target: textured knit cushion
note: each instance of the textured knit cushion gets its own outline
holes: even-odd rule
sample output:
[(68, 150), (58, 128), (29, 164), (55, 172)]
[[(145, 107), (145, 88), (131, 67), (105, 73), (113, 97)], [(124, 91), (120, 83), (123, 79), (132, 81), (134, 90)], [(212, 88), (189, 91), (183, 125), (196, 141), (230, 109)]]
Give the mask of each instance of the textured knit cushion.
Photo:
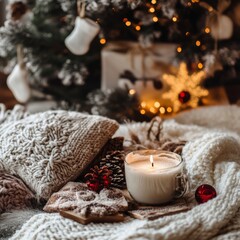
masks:
[(33, 193), (29, 190), (21, 180), (11, 175), (7, 174), (4, 173), (0, 171), (0, 214), (8, 210), (17, 209), (21, 209), (25, 207), (30, 207), (34, 201), (34, 197)]
[(36, 194), (38, 198), (48, 199), (54, 191), (58, 191), (61, 187), (69, 181), (75, 179), (88, 165), (108, 140), (115, 132), (119, 125), (114, 121), (109, 119), (97, 116), (91, 116), (75, 112), (57, 111), (49, 111), (42, 113), (34, 114), (20, 120), (3, 124), (0, 127), (0, 170), (4, 170), (11, 174), (18, 175)]

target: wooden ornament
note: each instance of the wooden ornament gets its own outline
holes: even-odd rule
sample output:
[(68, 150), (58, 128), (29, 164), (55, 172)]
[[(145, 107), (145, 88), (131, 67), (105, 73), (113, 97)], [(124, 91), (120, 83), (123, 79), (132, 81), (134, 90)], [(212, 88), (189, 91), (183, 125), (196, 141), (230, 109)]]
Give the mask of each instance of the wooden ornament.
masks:
[(85, 217), (73, 212), (74, 211), (60, 211), (60, 215), (64, 217), (72, 220), (75, 221), (84, 225), (86, 225), (90, 223), (106, 223), (121, 222), (125, 219), (123, 214), (119, 214), (107, 216), (100, 216), (102, 217), (95, 216)]
[(219, 15), (214, 17), (215, 18), (210, 18), (208, 23), (211, 30), (210, 35), (216, 40), (226, 40), (231, 38), (233, 34), (233, 23), (231, 19), (227, 16), (222, 14)]

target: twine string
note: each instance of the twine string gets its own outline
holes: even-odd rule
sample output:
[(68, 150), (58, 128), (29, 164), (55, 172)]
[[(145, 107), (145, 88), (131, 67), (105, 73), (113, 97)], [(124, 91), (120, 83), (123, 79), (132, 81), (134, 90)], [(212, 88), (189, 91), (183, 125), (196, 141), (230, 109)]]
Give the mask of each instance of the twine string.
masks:
[(21, 44), (18, 44), (17, 47), (17, 51), (16, 49), (17, 53), (17, 60), (18, 64), (21, 69), (25, 69), (24, 59), (23, 48)]
[(77, 3), (77, 8), (78, 14), (80, 18), (84, 18), (85, 16), (85, 12), (86, 4), (84, 0), (78, 0)]

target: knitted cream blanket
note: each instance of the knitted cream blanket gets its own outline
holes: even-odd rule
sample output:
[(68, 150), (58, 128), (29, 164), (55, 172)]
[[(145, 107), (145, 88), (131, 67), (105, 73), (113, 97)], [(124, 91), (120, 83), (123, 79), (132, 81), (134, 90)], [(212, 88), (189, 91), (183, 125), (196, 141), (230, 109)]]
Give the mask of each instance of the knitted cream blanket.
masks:
[[(174, 119), (170, 120), (164, 122), (164, 129), (166, 136), (176, 139), (181, 138), (189, 141), (183, 150), (183, 157), (185, 161), (192, 191), (194, 192), (197, 186), (206, 183), (213, 185), (216, 189), (218, 194), (217, 197), (204, 204), (198, 205), (191, 210), (187, 212), (161, 218), (153, 221), (127, 219), (124, 223), (104, 224), (92, 224), (85, 226), (64, 218), (57, 214), (41, 214), (33, 217), (27, 222), (23, 226), (12, 238), (16, 240), (27, 239), (67, 239), (71, 240), (78, 239), (112, 240), (123, 239), (167, 239), (171, 240), (178, 239), (200, 240), (211, 239), (217, 240), (234, 239), (240, 239), (240, 127), (239, 121), (240, 117), (240, 108), (236, 106), (227, 107), (218, 107), (206, 108), (181, 114)], [(131, 127), (139, 132), (139, 136), (144, 136), (146, 128), (146, 124), (136, 124)], [(122, 126), (118, 134), (127, 136), (126, 127)]]

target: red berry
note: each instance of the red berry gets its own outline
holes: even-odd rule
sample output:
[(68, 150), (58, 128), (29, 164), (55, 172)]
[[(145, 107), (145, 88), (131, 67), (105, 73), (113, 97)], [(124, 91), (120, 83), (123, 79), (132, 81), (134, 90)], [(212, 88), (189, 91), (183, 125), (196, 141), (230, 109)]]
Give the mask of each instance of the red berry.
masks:
[(196, 191), (195, 194), (195, 198), (197, 202), (201, 204), (202, 203), (204, 203), (216, 197), (217, 195), (216, 191), (213, 186), (206, 184), (202, 184), (204, 185), (199, 186)]
[(87, 184), (89, 189), (93, 191), (96, 191), (97, 192), (101, 190), (100, 187), (99, 181), (95, 181), (97, 180), (93, 181), (88, 181)]
[(104, 187), (107, 188), (110, 186), (110, 181), (108, 180), (106, 180), (102, 183), (104, 183)]
[(191, 96), (189, 92), (187, 91), (181, 91), (178, 96), (179, 101), (183, 104), (188, 102), (191, 98)]

